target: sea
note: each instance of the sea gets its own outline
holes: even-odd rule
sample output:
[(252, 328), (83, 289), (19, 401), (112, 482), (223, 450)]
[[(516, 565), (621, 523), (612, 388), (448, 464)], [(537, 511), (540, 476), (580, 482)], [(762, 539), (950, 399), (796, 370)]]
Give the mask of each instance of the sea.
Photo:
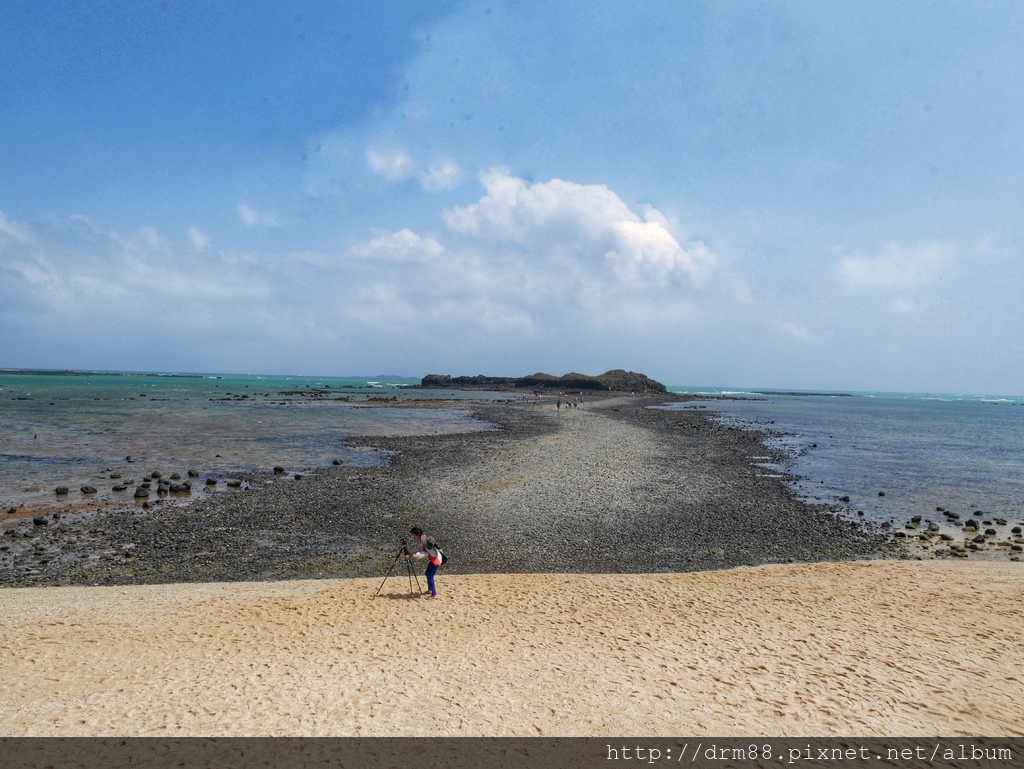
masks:
[[(219, 374), (149, 374), (125, 372), (0, 372), (0, 516), (9, 509), (80, 501), (82, 485), (93, 485), (99, 492), (88, 499), (130, 501), (132, 490), (111, 493), (111, 473), (138, 481), (153, 471), (186, 477), (189, 469), (220, 484), (238, 474), (284, 467), (288, 475), (309, 473), (339, 461), (351, 466), (378, 465), (388, 460), (386, 451), (351, 445), (352, 436), (426, 435), (495, 429), (493, 425), (474, 419), (456, 399), (482, 395), (419, 389), (420, 380), (393, 376), (355, 377), (266, 376)], [(442, 396), (456, 401), (444, 408), (427, 407), (425, 402)], [(68, 486), (72, 493), (62, 498), (55, 495), (56, 486)], [(484, 397), (507, 398), (507, 394), (485, 392)]]
[(1024, 523), (1024, 396), (917, 393), (750, 390), (700, 387), (670, 387), (671, 391), (702, 396), (705, 401), (676, 404), (670, 408), (708, 408), (722, 424), (768, 431), (767, 444), (782, 450), (784, 462), (764, 461), (764, 468), (795, 477), (793, 490), (806, 501), (835, 504), (868, 521), (902, 524), (917, 515), (944, 525), (943, 509), (967, 518), (982, 510), (986, 518), (1004, 518), (1017, 525)]
[[(112, 372), (33, 372), (0, 370), (0, 522), (10, 508), (52, 505), (80, 499), (83, 484), (97, 487), (96, 499), (131, 501), (131, 491), (111, 492), (111, 474), (138, 479), (154, 471), (185, 474), (189, 468), (221, 482), (241, 473), (284, 467), (289, 475), (309, 473), (338, 461), (355, 466), (379, 465), (389, 458), (384, 450), (352, 445), (352, 436), (427, 435), (495, 429), (493, 425), (474, 419), (458, 398), (511, 398), (514, 394), (423, 390), (418, 379), (393, 376), (332, 377)], [(784, 462), (763, 461), (765, 471), (791, 477), (794, 491), (806, 500), (846, 506), (851, 514), (875, 522), (900, 522), (915, 515), (934, 517), (938, 507), (965, 516), (979, 510), (1018, 523), (1024, 520), (1024, 397), (906, 393), (754, 390), (675, 386), (669, 391), (701, 396), (702, 400), (672, 404), (670, 408), (705, 408), (721, 423), (768, 431), (767, 444), (783, 450)], [(72, 493), (60, 500), (53, 491), (67, 485)]]

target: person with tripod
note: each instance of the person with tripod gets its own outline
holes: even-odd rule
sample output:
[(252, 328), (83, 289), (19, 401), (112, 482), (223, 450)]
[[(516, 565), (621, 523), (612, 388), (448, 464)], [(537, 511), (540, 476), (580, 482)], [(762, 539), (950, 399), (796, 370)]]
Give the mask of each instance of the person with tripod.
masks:
[(419, 560), (425, 558), (429, 559), (429, 563), (426, 569), (426, 579), (429, 592), (425, 597), (429, 599), (437, 599), (437, 593), (435, 583), (435, 576), (438, 568), (445, 560), (442, 552), (432, 537), (424, 532), (419, 526), (411, 527), (410, 533), (417, 538), (419, 545), (418, 551), (405, 554), (405, 560), (415, 559)]

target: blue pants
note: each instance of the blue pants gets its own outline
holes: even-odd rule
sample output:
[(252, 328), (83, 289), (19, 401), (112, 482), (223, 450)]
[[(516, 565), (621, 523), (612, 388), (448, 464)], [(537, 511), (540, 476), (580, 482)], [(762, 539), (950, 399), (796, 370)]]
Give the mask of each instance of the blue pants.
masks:
[(436, 596), (436, 589), (434, 580), (438, 567), (432, 563), (428, 563), (425, 574), (428, 587), (431, 594)]

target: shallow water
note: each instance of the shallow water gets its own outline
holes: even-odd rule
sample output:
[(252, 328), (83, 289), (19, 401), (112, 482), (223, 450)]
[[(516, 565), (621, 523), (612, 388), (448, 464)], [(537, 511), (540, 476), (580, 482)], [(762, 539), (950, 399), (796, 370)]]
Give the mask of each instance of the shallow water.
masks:
[[(806, 499), (835, 502), (848, 495), (850, 510), (874, 521), (902, 521), (914, 515), (935, 516), (937, 506), (964, 515), (979, 509), (1017, 521), (1024, 519), (1024, 398), (917, 394), (855, 393), (848, 396), (764, 394), (731, 392), (729, 399), (706, 403), (727, 423), (756, 426), (783, 433), (771, 441), (787, 450), (792, 458), (785, 468), (804, 479), (795, 489)], [(714, 397), (723, 391), (702, 391)]]
[(0, 508), (54, 500), (54, 487), (68, 485), (74, 498), (82, 484), (110, 487), (109, 469), (136, 480), (156, 469), (166, 474), (194, 468), (203, 475), (222, 479), (241, 472), (284, 466), (289, 472), (308, 472), (340, 460), (349, 465), (379, 464), (386, 456), (378, 450), (351, 446), (347, 440), (354, 436), (424, 435), (492, 429), (491, 425), (475, 420), (463, 408), (385, 407), (380, 399), (398, 398), (403, 404), (438, 396), (437, 392), (406, 389), (411, 380), (381, 381), (358, 379), (223, 376), (187, 377), (144, 375), (111, 376), (0, 375)]

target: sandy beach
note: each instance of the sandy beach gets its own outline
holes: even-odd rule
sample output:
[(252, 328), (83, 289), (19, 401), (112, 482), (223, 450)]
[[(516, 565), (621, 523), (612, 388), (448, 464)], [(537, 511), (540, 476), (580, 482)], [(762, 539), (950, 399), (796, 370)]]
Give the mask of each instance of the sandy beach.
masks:
[(1023, 734), (1022, 688), (1024, 571), (1013, 563), (875, 562), (785, 565), (666, 575), (489, 575), (440, 577), (441, 600), (409, 599), (407, 577), (390, 578), (375, 599), (380, 579), (319, 580), (267, 583), (9, 589), (0, 592), (0, 669), (3, 736), (161, 736), (210, 735), (320, 736), (855, 735)]

